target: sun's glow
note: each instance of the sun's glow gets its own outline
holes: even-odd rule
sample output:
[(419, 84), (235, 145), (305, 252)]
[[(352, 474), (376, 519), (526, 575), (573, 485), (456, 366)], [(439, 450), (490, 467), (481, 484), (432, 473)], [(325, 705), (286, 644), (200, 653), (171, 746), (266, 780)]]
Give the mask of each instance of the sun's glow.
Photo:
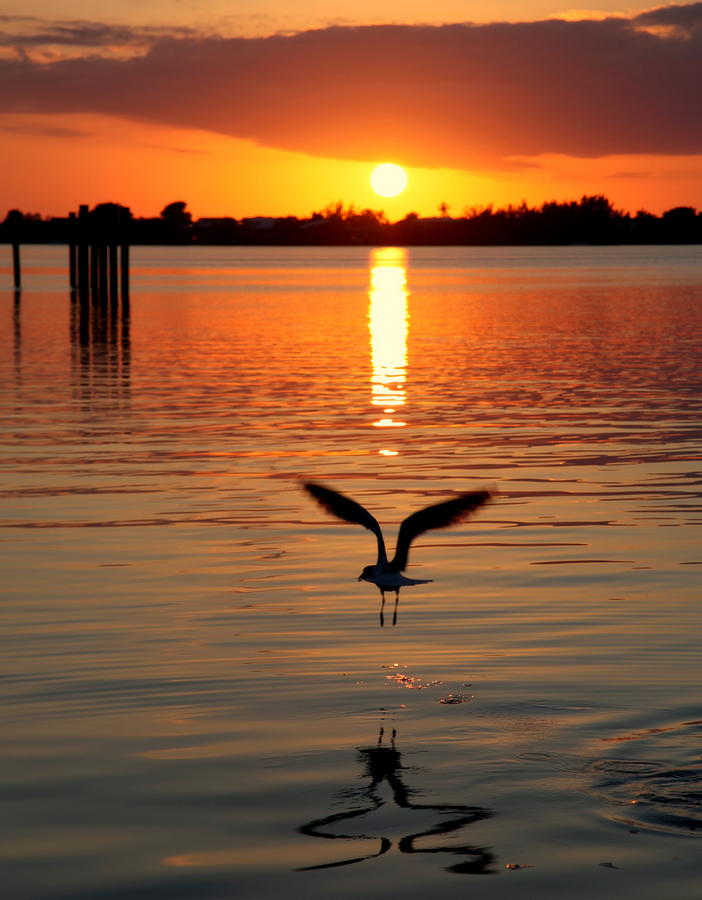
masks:
[(398, 195), (403, 192), (407, 185), (408, 180), (406, 171), (401, 167), (392, 163), (384, 163), (377, 166), (372, 172), (370, 178), (371, 185), (374, 191), (379, 195), (385, 197), (393, 197)]

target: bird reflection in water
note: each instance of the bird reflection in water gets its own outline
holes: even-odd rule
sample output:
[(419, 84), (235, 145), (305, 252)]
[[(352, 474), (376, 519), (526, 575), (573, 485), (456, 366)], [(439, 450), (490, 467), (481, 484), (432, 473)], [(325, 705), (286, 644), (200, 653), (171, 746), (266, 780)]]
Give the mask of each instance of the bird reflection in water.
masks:
[[(370, 379), (371, 391), (371, 403), (375, 413), (381, 412), (382, 416), (371, 423), (376, 428), (401, 428), (407, 423), (393, 417), (406, 402), (407, 360), (407, 342), (409, 323), (406, 282), (406, 250), (402, 248), (378, 248), (371, 251), (371, 261), (368, 320), (369, 324), (372, 374)], [(396, 456), (398, 451), (388, 448), (382, 448), (379, 453), (385, 456)]]
[[(401, 763), (401, 754), (396, 745), (396, 731), (393, 727), (389, 743), (385, 743), (384, 727), (380, 727), (377, 745), (358, 749), (358, 753), (366, 785), (344, 793), (353, 803), (347, 810), (311, 820), (297, 830), (307, 836), (341, 841), (378, 840), (377, 851), (368, 854), (347, 856), (333, 862), (303, 867), (296, 871), (306, 871), (352, 865), (382, 856), (394, 847), (393, 839), (373, 828), (373, 814), (386, 804), (380, 792), (383, 785), (388, 788), (395, 806), (410, 812), (417, 821), (417, 828), (395, 840), (397, 850), (403, 854), (432, 854), (443, 857), (459, 857), (458, 861), (445, 867), (447, 871), (462, 874), (493, 874), (495, 858), (490, 850), (475, 845), (449, 843), (422, 847), (422, 839), (456, 834), (466, 827), (494, 815), (493, 811), (482, 807), (457, 804), (426, 804), (413, 801), (419, 792), (407, 785), (405, 773), (410, 770)], [(359, 833), (348, 833), (354, 830), (346, 827), (349, 822), (358, 822)]]

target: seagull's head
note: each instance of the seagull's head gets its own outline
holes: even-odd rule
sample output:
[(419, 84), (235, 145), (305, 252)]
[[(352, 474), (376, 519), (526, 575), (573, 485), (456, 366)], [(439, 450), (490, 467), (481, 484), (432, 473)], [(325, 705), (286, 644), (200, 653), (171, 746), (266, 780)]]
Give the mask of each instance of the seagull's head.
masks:
[(377, 567), (373, 565), (370, 565), (365, 567), (359, 576), (357, 581), (366, 580), (372, 580), (376, 575), (376, 569)]

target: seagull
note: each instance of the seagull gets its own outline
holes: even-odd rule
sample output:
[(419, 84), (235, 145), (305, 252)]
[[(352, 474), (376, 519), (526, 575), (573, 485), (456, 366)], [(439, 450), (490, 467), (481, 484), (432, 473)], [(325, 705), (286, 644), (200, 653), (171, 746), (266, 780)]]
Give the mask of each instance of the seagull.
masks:
[(408, 563), (410, 545), (416, 537), (432, 529), (445, 528), (463, 521), (492, 498), (493, 493), (487, 490), (463, 493), (453, 498), (417, 511), (401, 522), (395, 553), (392, 559), (388, 561), (386, 549), (381, 527), (373, 515), (355, 501), (329, 488), (314, 482), (304, 482), (302, 486), (327, 512), (346, 522), (362, 525), (376, 536), (378, 552), (377, 562), (364, 568), (357, 579), (377, 584), (384, 599), (385, 590), (394, 590), (397, 600), (401, 586), (430, 583), (431, 579), (411, 579), (402, 574)]

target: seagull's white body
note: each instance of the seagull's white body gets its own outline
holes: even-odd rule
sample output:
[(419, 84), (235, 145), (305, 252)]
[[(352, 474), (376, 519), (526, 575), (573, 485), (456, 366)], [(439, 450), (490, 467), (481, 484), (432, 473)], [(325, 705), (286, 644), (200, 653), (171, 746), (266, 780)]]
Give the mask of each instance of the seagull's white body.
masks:
[(366, 581), (377, 585), (382, 590), (396, 590), (403, 586), (407, 586), (430, 583), (434, 580), (432, 579), (415, 579), (409, 578), (400, 573), (385, 572), (373, 576), (367, 575), (359, 577), (359, 580)]
[(464, 520), (475, 510), (490, 500), (492, 496), (491, 492), (484, 490), (461, 494), (449, 500), (424, 508), (406, 518), (400, 525), (396, 550), (392, 559), (388, 560), (382, 531), (375, 517), (362, 506), (349, 498), (317, 483), (307, 482), (302, 486), (326, 511), (347, 522), (361, 525), (376, 535), (378, 554), (376, 563), (365, 567), (358, 579), (376, 584), (384, 595), (384, 590), (394, 590), (398, 595), (400, 587), (428, 583), (432, 580), (408, 578), (402, 574), (408, 563), (410, 545), (417, 536), (429, 530), (448, 527)]

